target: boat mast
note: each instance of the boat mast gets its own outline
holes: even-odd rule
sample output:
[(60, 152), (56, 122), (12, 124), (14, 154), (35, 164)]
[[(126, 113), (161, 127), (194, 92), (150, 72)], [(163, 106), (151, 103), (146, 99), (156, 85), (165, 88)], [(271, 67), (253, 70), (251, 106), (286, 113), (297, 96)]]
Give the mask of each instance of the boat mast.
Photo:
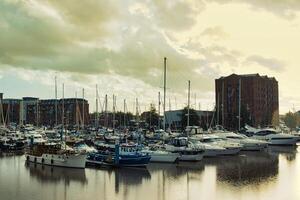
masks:
[(113, 119), (112, 123), (113, 127), (113, 132), (115, 129), (115, 111), (116, 107), (115, 109), (116, 105), (115, 106), (116, 102), (116, 97), (113, 93)]
[(222, 82), (222, 125), (223, 129), (225, 126), (225, 122), (224, 107), (224, 79)]
[(78, 111), (79, 113), (78, 107), (77, 92), (76, 90), (75, 92), (75, 98), (76, 110), (75, 114), (76, 122), (76, 127), (78, 132), (79, 128), (79, 119), (78, 118), (79, 114)]
[(166, 97), (166, 83), (167, 85), (166, 81), (166, 77), (167, 73), (166, 75), (167, 71), (166, 73), (167, 63), (167, 59), (168, 58), (164, 57), (164, 94), (163, 109), (163, 117), (164, 115), (163, 120), (163, 128), (165, 132), (166, 128), (166, 118), (165, 113)]
[(82, 101), (82, 129), (84, 129), (85, 123), (85, 112), (84, 105), (85, 105), (84, 102), (85, 104), (84, 100), (84, 96), (85, 98), (84, 93), (84, 87), (82, 90), (82, 98), (83, 96)]
[(190, 79), (188, 82), (188, 99), (187, 114), (187, 126), (191, 125), (190, 124)]
[(39, 124), (39, 101), (37, 98), (36, 103), (36, 125), (38, 128)]
[(239, 111), (238, 120), (238, 131), (240, 131), (241, 125), (241, 77), (239, 80), (239, 105), (238, 110), (239, 108), (238, 113)]
[(0, 126), (2, 123), (5, 128), (6, 126), (4, 116), (3, 101), (3, 96), (1, 95), (3, 95), (1, 92), (0, 96), (1, 94), (0, 101), (1, 101), (0, 104), (0, 116), (1, 120), (0, 121)]
[(124, 129), (126, 126), (126, 99), (124, 99), (124, 117), (123, 115), (124, 119), (123, 118), (124, 121)]
[(65, 142), (64, 146), (65, 144), (65, 150), (66, 148), (66, 135), (64, 133), (64, 82), (62, 85), (62, 137), (64, 134), (65, 139), (64, 137)]
[(55, 76), (55, 126), (59, 125), (58, 124), (58, 114), (57, 110), (58, 106), (57, 97), (57, 76)]
[(161, 120), (160, 115), (161, 101), (160, 96), (160, 92), (158, 92), (158, 129), (162, 128), (161, 127), (160, 125), (161, 125), (160, 121), (161, 123), (160, 118)]
[(98, 127), (98, 120), (99, 122), (98, 115), (98, 86), (96, 83), (96, 108), (95, 123), (95, 127)]
[(107, 100), (108, 102), (107, 95), (106, 93), (105, 98), (105, 125), (107, 129), (108, 127), (108, 118), (107, 107), (107, 102), (108, 104)]
[(138, 98), (136, 98), (136, 121), (139, 122), (139, 113), (138, 106), (139, 108), (138, 102)]

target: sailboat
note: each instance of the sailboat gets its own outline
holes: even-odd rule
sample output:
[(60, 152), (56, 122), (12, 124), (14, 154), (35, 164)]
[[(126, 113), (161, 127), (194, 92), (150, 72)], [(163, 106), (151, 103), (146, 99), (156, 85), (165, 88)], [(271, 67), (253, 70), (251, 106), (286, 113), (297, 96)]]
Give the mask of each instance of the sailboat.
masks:
[[(42, 143), (34, 144), (34, 137), (30, 137), (30, 143), (29, 148), (26, 152), (25, 156), (27, 162), (32, 162), (36, 164), (48, 165), (53, 166), (61, 167), (80, 168), (85, 168), (86, 159), (86, 155), (81, 153), (76, 152), (75, 150), (66, 146), (66, 141), (58, 143), (50, 143), (46, 141)], [(63, 84), (62, 115), (62, 125), (61, 140), (64, 133), (64, 86)]]

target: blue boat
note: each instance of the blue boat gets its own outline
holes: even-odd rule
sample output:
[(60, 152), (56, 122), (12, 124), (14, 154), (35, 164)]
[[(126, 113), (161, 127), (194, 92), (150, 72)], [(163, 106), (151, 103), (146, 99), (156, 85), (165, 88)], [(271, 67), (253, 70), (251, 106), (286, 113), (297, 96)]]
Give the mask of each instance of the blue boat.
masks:
[(87, 157), (87, 164), (102, 165), (102, 166), (123, 167), (145, 167), (150, 161), (151, 157), (150, 155), (146, 153), (142, 153), (139, 148), (138, 145), (125, 143), (126, 144), (115, 144), (117, 145), (105, 144), (104, 143), (101, 145), (97, 145), (98, 152), (94, 153), (90, 153)]

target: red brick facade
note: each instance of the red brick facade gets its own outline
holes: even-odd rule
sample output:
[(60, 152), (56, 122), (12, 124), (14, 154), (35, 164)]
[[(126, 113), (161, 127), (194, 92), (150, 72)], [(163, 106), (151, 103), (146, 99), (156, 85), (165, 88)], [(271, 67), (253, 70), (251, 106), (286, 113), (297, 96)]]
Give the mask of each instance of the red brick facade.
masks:
[(230, 130), (238, 130), (239, 102), (239, 83), (241, 83), (241, 127), (246, 123), (256, 127), (263, 127), (271, 125), (278, 125), (279, 117), (278, 83), (275, 78), (271, 78), (266, 76), (260, 76), (259, 74), (241, 75), (232, 74), (232, 75), (220, 78), (215, 80), (216, 103), (217, 113), (217, 123)]

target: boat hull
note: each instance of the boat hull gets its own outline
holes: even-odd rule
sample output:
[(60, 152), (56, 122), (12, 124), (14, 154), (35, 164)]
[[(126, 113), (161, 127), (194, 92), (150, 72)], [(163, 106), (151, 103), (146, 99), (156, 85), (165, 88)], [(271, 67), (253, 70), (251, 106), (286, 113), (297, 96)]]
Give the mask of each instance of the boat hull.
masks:
[(85, 168), (86, 156), (87, 155), (76, 154), (78, 155), (61, 155), (43, 154), (42, 156), (38, 156), (28, 155), (27, 153), (26, 158), (27, 162), (30, 162), (38, 164), (53, 166), (58, 167), (78, 168)]
[(183, 154), (178, 157), (179, 162), (180, 161), (201, 161), (203, 158), (204, 154), (203, 153), (199, 154), (201, 153), (192, 155)]
[(297, 138), (290, 138), (286, 139), (270, 139), (268, 140), (271, 146), (272, 145), (285, 145), (289, 146), (296, 145), (297, 141)]
[(96, 165), (110, 166), (117, 167), (144, 167), (150, 162), (151, 156), (146, 155), (144, 156), (120, 156), (117, 164), (114, 160), (115, 158), (111, 155), (103, 155), (99, 154), (93, 155), (92, 154), (87, 158), (86, 162), (89, 164)]
[(150, 154), (151, 156), (150, 162), (158, 162), (169, 163), (173, 163), (179, 158), (180, 154), (172, 153), (174, 154)]
[(238, 154), (241, 150), (241, 148), (226, 148), (226, 150), (222, 151), (221, 155), (234, 155)]

